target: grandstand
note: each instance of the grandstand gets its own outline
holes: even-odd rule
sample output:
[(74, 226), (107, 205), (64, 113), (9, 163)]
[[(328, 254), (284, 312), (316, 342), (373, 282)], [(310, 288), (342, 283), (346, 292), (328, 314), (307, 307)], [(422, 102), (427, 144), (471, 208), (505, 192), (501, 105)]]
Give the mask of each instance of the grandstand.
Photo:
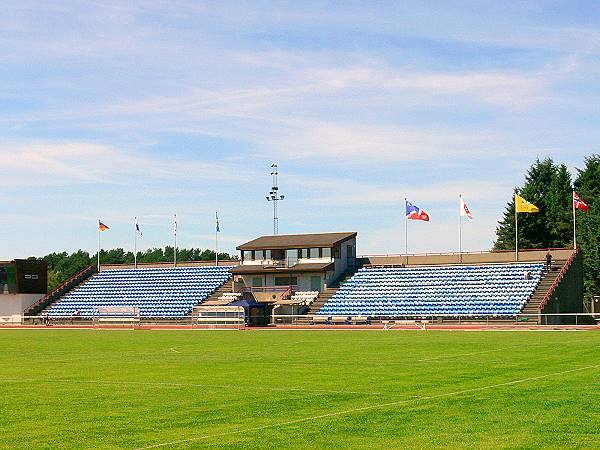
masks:
[(340, 289), (316, 314), (320, 315), (367, 316), (374, 318), (432, 315), (450, 317), (466, 316), (473, 317), (483, 316), (508, 317), (518, 314), (523, 308), (535, 290), (542, 276), (543, 264), (537, 263), (525, 263), (521, 264), (410, 267), (398, 268), (390, 267), (362, 268), (345, 283)]
[(130, 307), (139, 308), (139, 316), (145, 318), (177, 318), (189, 315), (193, 307), (203, 302), (220, 287), (230, 279), (230, 266), (207, 266), (200, 267), (149, 268), (137, 269), (115, 269), (103, 271), (91, 277), (85, 282), (63, 296), (60, 300), (49, 307), (48, 312), (49, 317), (71, 317), (75, 315), (83, 317), (94, 317), (100, 308), (115, 307)]
[[(264, 236), (239, 246), (240, 259), (221, 266), (208, 265), (204, 262), (186, 262), (176, 267), (161, 263), (139, 268), (115, 265), (103, 266), (98, 274), (94, 267), (86, 268), (29, 308), (26, 313), (34, 317), (41, 312), (51, 319), (96, 317), (115, 308), (136, 308), (136, 318), (149, 321), (166, 319), (188, 323), (194, 307), (201, 305), (205, 308), (232, 305), (245, 306), (248, 325), (297, 324), (377, 323), (384, 320), (429, 318), (438, 321), (517, 320), (541, 324), (541, 314), (583, 313), (581, 253), (567, 249), (552, 249), (554, 266), (548, 271), (544, 262), (547, 250), (522, 251), (517, 263), (512, 252), (479, 252), (456, 254), (388, 255), (355, 257), (356, 232), (294, 235)], [(556, 315), (551, 321), (545, 316), (543, 323), (565, 323)]]

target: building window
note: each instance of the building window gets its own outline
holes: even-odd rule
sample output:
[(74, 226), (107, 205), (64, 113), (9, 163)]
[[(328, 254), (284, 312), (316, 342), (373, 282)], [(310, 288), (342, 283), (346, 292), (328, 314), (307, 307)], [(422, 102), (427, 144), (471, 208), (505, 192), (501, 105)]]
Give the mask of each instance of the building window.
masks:
[(286, 256), (287, 264), (290, 266), (297, 264), (298, 260), (298, 250), (296, 249), (290, 249), (286, 251)]
[(339, 258), (341, 257), (340, 252), (340, 246), (338, 245), (336, 245), (334, 249), (334, 258)]
[(253, 277), (252, 280), (252, 287), (262, 287), (263, 285), (263, 281), (262, 277)]
[(308, 258), (308, 249), (299, 249), (299, 258), (305, 259)]
[(310, 248), (309, 251), (309, 258), (313, 259), (315, 258), (319, 258), (319, 248)]
[(274, 260), (283, 260), (284, 258), (284, 250), (271, 250), (272, 258)]
[(297, 277), (275, 277), (274, 282), (275, 286), (284, 286), (297, 285)]
[(264, 259), (269, 260), (273, 259), (272, 258), (271, 250), (264, 250)]
[(331, 258), (331, 248), (322, 248), (322, 257), (327, 258)]
[(254, 256), (253, 258), (254, 251), (244, 250), (242, 256), (243, 260), (246, 261), (250, 261), (254, 260)]

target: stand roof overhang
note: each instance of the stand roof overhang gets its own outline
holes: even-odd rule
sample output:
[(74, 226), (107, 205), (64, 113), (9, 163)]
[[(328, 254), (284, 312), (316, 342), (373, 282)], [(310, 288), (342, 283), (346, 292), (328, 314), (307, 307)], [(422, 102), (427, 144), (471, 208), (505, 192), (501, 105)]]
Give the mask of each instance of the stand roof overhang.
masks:
[(262, 274), (266, 273), (283, 274), (307, 272), (324, 272), (328, 270), (332, 270), (334, 267), (334, 263), (306, 263), (302, 264), (298, 264), (290, 267), (281, 267), (257, 265), (246, 265), (242, 264), (231, 269), (231, 273), (243, 275), (244, 274)]
[(301, 248), (312, 248), (327, 247), (332, 248), (337, 244), (357, 236), (357, 232), (337, 232), (335, 233), (303, 234), (287, 235), (263, 236), (243, 244), (237, 247), (238, 250), (275, 250)]

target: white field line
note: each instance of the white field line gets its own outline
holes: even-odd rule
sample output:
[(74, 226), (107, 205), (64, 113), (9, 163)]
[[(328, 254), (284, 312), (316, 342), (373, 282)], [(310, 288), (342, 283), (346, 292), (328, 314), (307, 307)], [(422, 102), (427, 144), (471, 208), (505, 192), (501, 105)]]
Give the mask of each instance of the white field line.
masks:
[[(243, 389), (245, 386), (235, 385), (223, 385), (192, 383), (160, 382), (146, 382), (119, 380), (81, 380), (59, 379), (34, 379), (0, 378), (0, 383), (18, 383), (22, 382), (31, 383), (45, 383), (83, 384), (126, 385), (153, 386), (178, 387), (210, 388), (225, 389)], [(263, 390), (277, 392), (300, 392), (320, 394), (342, 394), (365, 395), (383, 395), (379, 392), (347, 391), (343, 390), (329, 390), (309, 389), (298, 387), (281, 387), (253, 386), (252, 389)]]
[(155, 444), (143, 447), (136, 448), (135, 450), (144, 450), (188, 443), (193, 441), (204, 440), (213, 438), (259, 431), (266, 429), (285, 426), (312, 421), (320, 419), (344, 415), (371, 410), (384, 408), (402, 405), (418, 401), (431, 400), (461, 395), (485, 390), (517, 385), (531, 381), (593, 369), (600, 368), (600, 364), (588, 366), (552, 373), (519, 379), (501, 383), (456, 391), (452, 392), (419, 397), (403, 400), (366, 406), (334, 412), (317, 415), (281, 422), (256, 427), (233, 431), (193, 437), (190, 438)]

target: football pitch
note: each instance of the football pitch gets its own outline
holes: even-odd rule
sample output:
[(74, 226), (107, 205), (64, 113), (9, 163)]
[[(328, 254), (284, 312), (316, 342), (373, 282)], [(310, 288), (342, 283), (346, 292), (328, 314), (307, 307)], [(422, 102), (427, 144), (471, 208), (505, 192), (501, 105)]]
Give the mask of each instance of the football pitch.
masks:
[(0, 448), (176, 448), (271, 448), (294, 449), (329, 448), (375, 449), (416, 448), (598, 448), (600, 444), (600, 332), (386, 331), (201, 331), (25, 329), (0, 331)]

